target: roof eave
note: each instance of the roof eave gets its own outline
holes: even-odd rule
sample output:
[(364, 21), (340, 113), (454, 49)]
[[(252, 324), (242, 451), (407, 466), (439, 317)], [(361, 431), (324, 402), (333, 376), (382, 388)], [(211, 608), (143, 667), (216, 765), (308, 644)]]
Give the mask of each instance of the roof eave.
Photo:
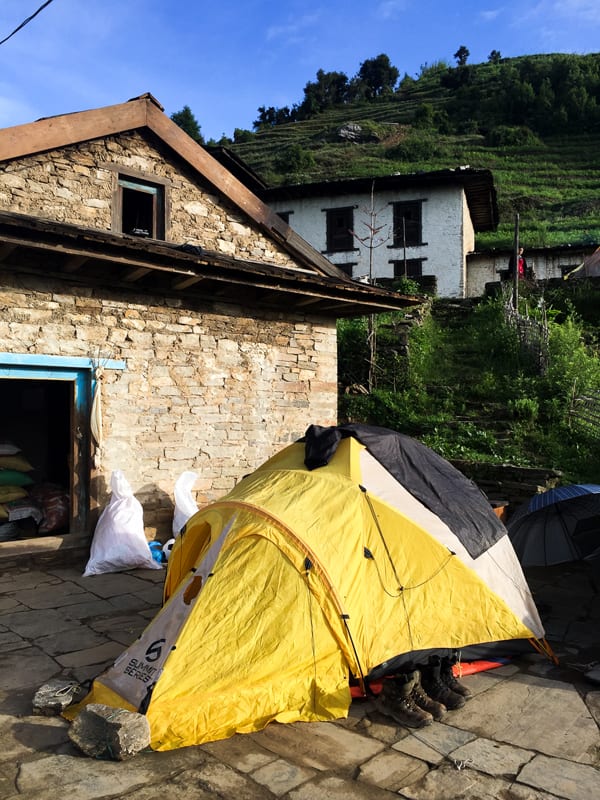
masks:
[(6, 161), (133, 130), (146, 128), (151, 131), (200, 175), (249, 217), (270, 237), (295, 258), (324, 275), (340, 277), (341, 271), (308, 243), (301, 240), (287, 224), (254, 193), (168, 117), (160, 104), (151, 94), (147, 93), (122, 104), (41, 119), (35, 122), (0, 130), (0, 162)]
[(141, 295), (178, 296), (192, 302), (233, 304), (239, 306), (268, 308), (287, 312), (312, 313), (336, 318), (395, 311), (421, 303), (423, 298), (405, 296), (352, 281), (344, 277), (341, 281), (306, 270), (280, 267), (273, 264), (249, 262), (205, 251), (192, 255), (173, 244), (108, 233), (0, 211), (0, 268), (45, 275), (75, 283), (125, 289)]

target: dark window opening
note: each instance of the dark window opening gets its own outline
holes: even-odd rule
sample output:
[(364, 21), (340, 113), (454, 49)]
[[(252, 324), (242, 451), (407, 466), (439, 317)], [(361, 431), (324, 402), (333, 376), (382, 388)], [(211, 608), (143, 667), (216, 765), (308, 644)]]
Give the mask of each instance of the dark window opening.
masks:
[(353, 221), (354, 207), (341, 208), (326, 210), (326, 246), (327, 252), (332, 252), (347, 251), (355, 249), (355, 244), (352, 230), (354, 225)]
[(120, 177), (118, 182), (119, 188), (120, 214), (121, 232), (126, 234), (163, 240), (165, 231), (164, 208), (164, 188), (160, 186), (128, 178)]
[(279, 210), (278, 215), (285, 223), (289, 224), (290, 218), (290, 217), (293, 212), (289, 211), (280, 211)]
[(405, 277), (411, 279), (416, 279), (421, 278), (423, 274), (422, 267), (424, 259), (406, 259), (406, 261), (402, 260), (397, 260), (393, 262), (394, 272), (394, 279), (400, 279)]
[(411, 201), (409, 202), (398, 202), (393, 204), (393, 247), (416, 246), (422, 244), (422, 201)]
[(356, 265), (352, 263), (348, 263), (350, 264), (336, 264), (337, 267), (349, 277), (352, 278), (353, 276), (353, 267)]

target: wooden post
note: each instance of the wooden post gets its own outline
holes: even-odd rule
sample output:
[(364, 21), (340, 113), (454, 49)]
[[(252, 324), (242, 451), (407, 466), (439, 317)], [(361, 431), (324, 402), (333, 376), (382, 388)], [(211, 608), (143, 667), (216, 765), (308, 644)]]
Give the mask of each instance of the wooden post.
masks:
[(518, 310), (518, 296), (519, 274), (518, 265), (519, 255), (518, 257), (519, 249), (519, 213), (515, 213), (514, 232), (513, 257), (513, 264), (514, 268), (513, 275), (513, 306), (515, 310)]

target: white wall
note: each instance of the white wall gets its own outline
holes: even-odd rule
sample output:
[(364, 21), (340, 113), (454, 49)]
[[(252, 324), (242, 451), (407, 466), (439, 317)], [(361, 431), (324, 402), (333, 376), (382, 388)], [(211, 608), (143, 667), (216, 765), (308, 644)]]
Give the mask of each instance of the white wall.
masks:
[[(569, 248), (536, 248), (529, 250), (524, 246), (524, 253), (529, 267), (534, 269), (536, 279), (542, 281), (554, 278), (561, 278), (565, 272), (578, 266), (583, 262), (584, 257), (593, 251), (594, 246), (584, 248), (577, 247)], [(501, 251), (482, 251), (470, 254), (467, 260), (467, 273), (468, 274), (466, 297), (478, 297), (484, 295), (486, 283), (498, 282), (501, 278), (501, 272), (507, 270), (510, 253), (508, 249)]]
[[(436, 275), (439, 297), (464, 297), (466, 289), (466, 252), (474, 250), (474, 231), (462, 186), (430, 188), (425, 191), (414, 190), (398, 191), (379, 191), (375, 197), (374, 206), (375, 215), (373, 227), (380, 229), (375, 238), (376, 246), (373, 250), (373, 277), (393, 278), (393, 260), (402, 260), (404, 256), (403, 247), (393, 248), (393, 202), (423, 200), (422, 207), (423, 246), (406, 248), (406, 259), (423, 258), (423, 275)], [(349, 195), (324, 195), (320, 197), (288, 200), (269, 199), (269, 204), (275, 211), (290, 212), (289, 223), (294, 230), (337, 265), (353, 264), (353, 278), (369, 277), (369, 252), (368, 241), (362, 244), (357, 240), (354, 251), (330, 253), (326, 251), (326, 209), (354, 206), (354, 233), (361, 238), (369, 238), (371, 199), (369, 193)]]

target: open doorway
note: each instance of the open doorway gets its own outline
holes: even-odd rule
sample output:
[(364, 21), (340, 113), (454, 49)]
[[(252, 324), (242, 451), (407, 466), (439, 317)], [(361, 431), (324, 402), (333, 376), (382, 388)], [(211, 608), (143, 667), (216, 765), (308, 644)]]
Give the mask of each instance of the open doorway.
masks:
[(47, 372), (40, 373), (30, 369), (28, 377), (14, 377), (0, 373), (0, 542), (86, 532), (88, 504), (89, 464), (86, 457), (88, 438), (86, 430), (81, 423), (83, 418), (78, 389), (79, 381), (71, 374), (57, 373), (57, 377), (46, 378)]

